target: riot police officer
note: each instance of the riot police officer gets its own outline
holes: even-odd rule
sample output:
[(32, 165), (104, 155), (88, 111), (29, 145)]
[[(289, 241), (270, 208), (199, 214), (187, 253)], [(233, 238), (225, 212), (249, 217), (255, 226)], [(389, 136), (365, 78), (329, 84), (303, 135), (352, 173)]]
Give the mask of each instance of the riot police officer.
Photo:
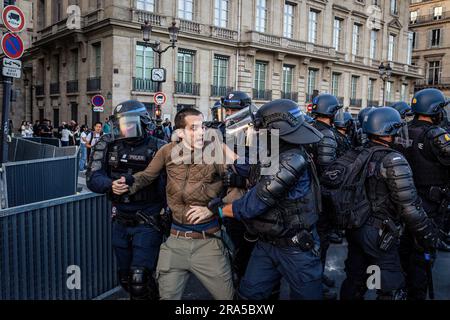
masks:
[(124, 179), (132, 174), (145, 169), (158, 149), (163, 146), (165, 142), (149, 135), (146, 128), (152, 121), (144, 105), (138, 101), (130, 100), (118, 105), (114, 110), (111, 134), (103, 135), (94, 148), (90, 158), (87, 174), (87, 187), (94, 192), (107, 194), (112, 202), (112, 243), (118, 263), (118, 275), (120, 284), (130, 295), (130, 299), (158, 299), (158, 290), (153, 275), (156, 266), (159, 249), (163, 235), (161, 231), (160, 211), (165, 207), (165, 179), (161, 176), (158, 182), (132, 196), (125, 195), (119, 196), (113, 194), (114, 185), (113, 181), (117, 179)]
[(351, 140), (352, 134), (354, 131), (355, 124), (353, 118), (349, 112), (343, 112), (339, 111), (336, 115), (334, 121), (335, 135), (337, 139), (338, 147), (339, 150), (344, 153), (352, 148)]
[[(312, 146), (312, 152), (319, 176), (326, 167), (345, 152), (338, 147), (338, 140), (336, 136), (336, 132), (333, 127), (333, 123), (336, 113), (343, 107), (335, 96), (328, 94), (321, 94), (313, 99), (312, 112), (315, 122), (313, 125), (324, 137), (316, 144)], [(320, 214), (320, 218), (318, 224), (318, 230), (320, 238), (321, 248), (321, 259), (323, 268), (325, 268), (327, 252), (330, 244), (330, 235), (333, 234), (333, 238), (338, 239), (339, 235), (334, 235), (334, 230), (330, 219), (333, 208), (324, 204), (323, 210)], [(324, 296), (326, 300), (337, 299), (336, 293), (332, 292), (328, 288), (324, 288)], [(323, 275), (324, 284), (328, 287), (334, 287), (334, 281), (324, 274)]]
[[(443, 109), (449, 102), (438, 89), (429, 88), (417, 92), (412, 99), (411, 107), (415, 115), (414, 119), (408, 124), (409, 137), (412, 141), (412, 146), (405, 151), (405, 155), (411, 165), (418, 192), (423, 202), (423, 206), (429, 217), (431, 217), (440, 230), (440, 239), (438, 243), (438, 248), (443, 250), (450, 251), (449, 243), (446, 243), (448, 235), (448, 217), (449, 213), (446, 207), (450, 195), (448, 191), (450, 180), (450, 134), (438, 125), (441, 121)], [(415, 250), (414, 244), (409, 234), (405, 232), (401, 247), (403, 265), (407, 274), (408, 298), (413, 299), (425, 299), (427, 290), (425, 263), (422, 255)]]
[(412, 142), (409, 138), (409, 136), (407, 118), (408, 117), (412, 116), (414, 114), (410, 105), (409, 106), (406, 102), (400, 101), (401, 102), (397, 102), (389, 107), (393, 108), (398, 111), (404, 124), (402, 128), (400, 129), (402, 130), (401, 137), (399, 136), (395, 138), (396, 142), (396, 149), (401, 152), (404, 153), (406, 148), (408, 148), (411, 146)]
[(296, 103), (290, 100), (280, 99), (265, 104), (256, 112), (254, 122), (255, 128), (274, 129), (279, 130), (280, 139), (279, 148), (279, 168), (277, 173), (258, 176), (256, 184), (240, 199), (220, 209), (224, 216), (243, 221), (250, 233), (258, 235), (258, 241), (253, 251), (245, 274), (239, 286), (239, 297), (243, 299), (266, 299), (283, 276), (289, 284), (292, 299), (322, 299), (322, 268), (319, 256), (319, 240), (316, 228), (318, 217), (318, 181), (313, 165), (302, 144), (316, 143), (322, 138), (322, 134), (305, 122), (304, 118)]
[(399, 101), (401, 102), (397, 102), (390, 106), (392, 108), (393, 108), (398, 111), (402, 119), (404, 120), (407, 118), (405, 117), (411, 116), (414, 114), (410, 105), (403, 101)]
[(362, 126), (364, 133), (368, 135), (369, 141), (365, 147), (370, 149), (384, 147), (375, 151), (369, 159), (368, 170), (364, 182), (368, 199), (370, 203), (370, 212), (364, 223), (358, 228), (347, 230), (346, 234), (348, 243), (348, 255), (345, 265), (346, 277), (341, 288), (341, 299), (363, 299), (367, 288), (367, 267), (372, 266), (378, 266), (381, 279), (381, 287), (377, 291), (378, 299), (387, 300), (396, 300), (405, 299), (405, 281), (398, 251), (401, 223), (405, 223), (405, 228), (418, 244), (423, 252), (433, 252), (436, 239), (435, 228), (423, 209), (414, 184), (412, 171), (407, 161), (402, 154), (390, 149), (394, 144), (394, 138), (399, 132), (403, 124), (399, 113), (391, 107), (380, 107), (370, 112), (364, 120)]
[(367, 115), (372, 111), (376, 109), (376, 107), (370, 106), (360, 110), (357, 117), (357, 124), (358, 128), (357, 131), (356, 138), (353, 143), (354, 147), (360, 146), (364, 146), (367, 142), (367, 138), (362, 129), (362, 125)]

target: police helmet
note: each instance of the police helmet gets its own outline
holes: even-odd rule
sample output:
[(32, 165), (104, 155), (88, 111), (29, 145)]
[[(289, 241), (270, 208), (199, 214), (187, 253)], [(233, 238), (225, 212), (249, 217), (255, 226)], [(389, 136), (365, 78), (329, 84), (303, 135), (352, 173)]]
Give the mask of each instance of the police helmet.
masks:
[(368, 114), (372, 111), (376, 109), (376, 107), (370, 106), (371, 107), (367, 107), (360, 110), (358, 114), (358, 122), (361, 127), (364, 121), (364, 120)]
[(306, 122), (303, 114), (296, 103), (294, 101), (286, 99), (277, 99), (263, 105), (258, 110), (253, 116), (253, 124), (256, 129), (272, 129), (279, 130), (280, 139), (286, 142), (294, 144), (309, 144), (318, 142), (324, 137), (321, 133)]
[(411, 107), (414, 113), (416, 114), (430, 116), (435, 116), (441, 113), (441, 111), (449, 102), (441, 91), (437, 89), (433, 88), (429, 88), (418, 91), (415, 95), (412, 100)]
[(334, 125), (336, 128), (347, 129), (354, 123), (354, 120), (349, 112), (346, 111), (341, 114), (337, 113), (334, 120)]
[(253, 103), (250, 97), (247, 93), (240, 91), (234, 91), (221, 98), (221, 102), (223, 107), (227, 109), (232, 109), (239, 110), (249, 106)]
[(406, 102), (400, 101), (401, 102), (394, 103), (394, 104), (389, 107), (391, 107), (398, 111), (400, 114), (402, 119), (406, 118), (406, 116), (410, 116), (413, 115), (412, 109)]
[(402, 120), (399, 112), (393, 108), (389, 107), (380, 107), (374, 109), (366, 116), (362, 125), (362, 129), (364, 133), (369, 134), (380, 136), (393, 136), (397, 135), (404, 124)]
[(111, 120), (112, 128), (112, 132), (114, 139), (128, 139), (137, 138), (145, 136), (147, 129), (151, 122), (151, 118), (144, 104), (135, 100), (128, 100), (121, 103), (115, 107)]
[(314, 98), (312, 102), (312, 109), (311, 113), (314, 115), (324, 116), (325, 117), (334, 118), (337, 111), (343, 107), (335, 96), (330, 94), (321, 94)]

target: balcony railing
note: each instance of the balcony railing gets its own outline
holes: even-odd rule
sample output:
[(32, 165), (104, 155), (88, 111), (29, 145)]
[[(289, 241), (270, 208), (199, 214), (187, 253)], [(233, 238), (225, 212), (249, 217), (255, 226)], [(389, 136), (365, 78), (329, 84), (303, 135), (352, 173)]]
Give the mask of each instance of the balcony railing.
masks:
[(420, 88), (428, 87), (445, 88), (450, 87), (450, 77), (442, 77), (438, 79), (432, 78), (434, 79), (425, 79), (417, 80), (415, 84), (416, 86), (417, 87), (422, 87)]
[(424, 15), (417, 16), (417, 18), (412, 20), (410, 20), (410, 25), (415, 25), (417, 24), (430, 22), (435, 21), (440, 21), (446, 19), (450, 17), (450, 11), (446, 11), (441, 13), (443, 14), (439, 16), (435, 16), (434, 14)]
[(66, 86), (66, 93), (77, 93), (79, 91), (78, 84), (78, 80), (69, 80), (71, 81), (67, 81)]
[(211, 34), (213, 38), (217, 38), (231, 40), (237, 40), (238, 32), (236, 31), (225, 28), (223, 28), (215, 26), (211, 26)]
[(136, 17), (138, 22), (143, 23), (146, 21), (148, 21), (150, 25), (155, 26), (161, 26), (162, 24), (161, 22), (162, 18), (161, 16), (152, 12), (136, 9), (135, 10)]
[(200, 84), (198, 83), (187, 83), (175, 81), (175, 93), (177, 94), (190, 95), (199, 96), (200, 94)]
[(272, 100), (272, 90), (261, 90), (253, 89), (253, 99), (258, 100)]
[(133, 91), (146, 92), (157, 92), (158, 88), (158, 83), (153, 81), (149, 79), (146, 79), (133, 77)]
[(50, 94), (52, 95), (56, 94), (60, 94), (60, 83), (58, 82), (54, 83), (50, 83)]
[(296, 102), (298, 102), (298, 93), (296, 92), (283, 92), (282, 90), (281, 94), (281, 98), (284, 99), (288, 99), (292, 100)]
[(43, 85), (36, 85), (35, 88), (35, 92), (36, 96), (45, 96), (45, 86)]
[(93, 77), (87, 79), (87, 91), (89, 92), (96, 91), (100, 91), (101, 89), (101, 77)]
[(367, 100), (367, 105), (368, 107), (372, 106), (377, 107), (379, 106), (379, 101), (375, 100)]
[(355, 107), (361, 107), (362, 105), (362, 99), (357, 99), (351, 98), (350, 101), (350, 106)]
[(235, 90), (234, 89), (233, 87), (228, 87), (211, 85), (211, 97), (222, 97), (227, 95), (231, 92)]
[(191, 33), (193, 33), (200, 34), (202, 30), (201, 28), (201, 24), (199, 23), (187, 20), (180, 20), (180, 31)]

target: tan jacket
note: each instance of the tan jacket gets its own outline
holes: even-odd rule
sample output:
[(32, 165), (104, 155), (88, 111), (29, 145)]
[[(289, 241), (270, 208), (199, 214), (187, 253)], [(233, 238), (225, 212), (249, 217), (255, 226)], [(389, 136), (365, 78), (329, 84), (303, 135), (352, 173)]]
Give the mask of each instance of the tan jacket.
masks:
[[(160, 149), (146, 169), (134, 175), (135, 181), (130, 190), (130, 195), (150, 184), (158, 177), (161, 171), (165, 168), (167, 175), (167, 183), (166, 190), (168, 206), (172, 211), (174, 221), (183, 224), (189, 224), (186, 218), (186, 214), (191, 205), (202, 206), (207, 206), (210, 200), (219, 196), (223, 188), (222, 181), (222, 177), (226, 169), (226, 165), (210, 164), (177, 164), (172, 161), (171, 157), (172, 149), (179, 143), (175, 142), (171, 142)], [(199, 223), (207, 222), (213, 219), (212, 217)]]

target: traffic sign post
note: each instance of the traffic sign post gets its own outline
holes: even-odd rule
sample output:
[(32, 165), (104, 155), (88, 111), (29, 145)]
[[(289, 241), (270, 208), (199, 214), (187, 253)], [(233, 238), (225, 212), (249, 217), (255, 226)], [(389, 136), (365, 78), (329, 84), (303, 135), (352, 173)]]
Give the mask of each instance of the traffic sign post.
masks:
[(96, 95), (92, 97), (91, 102), (93, 106), (93, 111), (96, 112), (103, 112), (104, 110), (103, 105), (104, 107), (105, 102), (105, 98), (101, 95)]
[(13, 59), (18, 59), (23, 56), (24, 50), (24, 45), (22, 39), (17, 35), (10, 33), (6, 33), (2, 38), (1, 45), (4, 53), (8, 58)]
[(154, 101), (156, 105), (162, 105), (166, 103), (167, 99), (166, 95), (162, 92), (156, 92), (154, 96)]

